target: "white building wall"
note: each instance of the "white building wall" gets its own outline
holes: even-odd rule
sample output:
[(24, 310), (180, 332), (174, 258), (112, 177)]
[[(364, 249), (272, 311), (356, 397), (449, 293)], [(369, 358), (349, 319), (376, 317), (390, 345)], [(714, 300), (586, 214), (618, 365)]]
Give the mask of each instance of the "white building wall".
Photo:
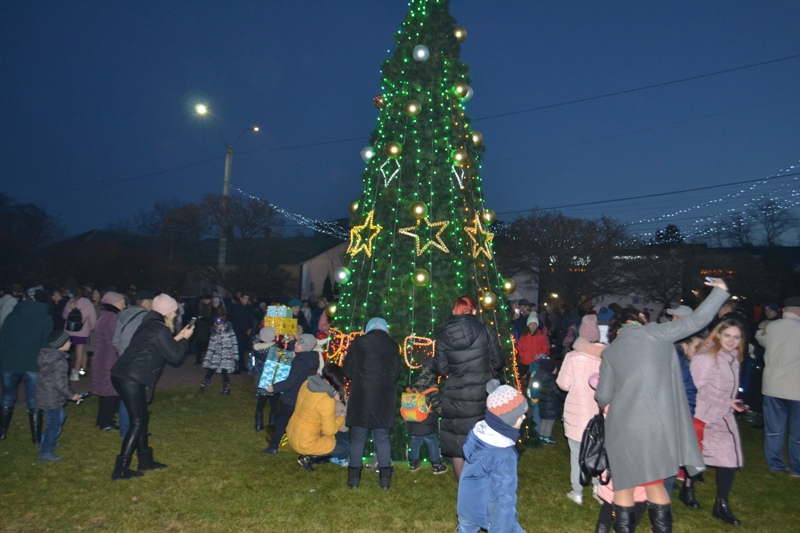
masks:
[(348, 246), (348, 242), (344, 242), (304, 262), (301, 269), (301, 299), (315, 298), (321, 295), (324, 282), (329, 275), (333, 281), (333, 271), (337, 268), (343, 265), (343, 258)]

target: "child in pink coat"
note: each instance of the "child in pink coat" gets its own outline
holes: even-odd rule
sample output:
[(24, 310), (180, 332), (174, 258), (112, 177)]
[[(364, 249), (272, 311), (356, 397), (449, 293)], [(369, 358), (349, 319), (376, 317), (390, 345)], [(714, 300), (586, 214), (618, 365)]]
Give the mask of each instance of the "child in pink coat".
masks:
[[(583, 488), (580, 483), (579, 451), (584, 431), (589, 422), (600, 410), (594, 397), (594, 391), (589, 384), (589, 376), (600, 371), (601, 355), (606, 346), (599, 343), (600, 333), (596, 315), (584, 315), (579, 330), (579, 337), (573, 345), (573, 350), (567, 354), (556, 382), (561, 389), (568, 392), (564, 407), (564, 427), (570, 450), (570, 479), (572, 490), (566, 497), (579, 505), (583, 502), (582, 492)], [(597, 493), (598, 480), (593, 478), (593, 497), (599, 500)]]

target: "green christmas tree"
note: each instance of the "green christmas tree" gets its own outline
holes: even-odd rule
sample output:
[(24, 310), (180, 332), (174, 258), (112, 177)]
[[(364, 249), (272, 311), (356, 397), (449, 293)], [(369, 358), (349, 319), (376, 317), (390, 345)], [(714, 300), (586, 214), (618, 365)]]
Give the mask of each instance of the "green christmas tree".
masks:
[[(505, 280), (498, 270), (492, 248), (494, 212), (485, 205), (481, 187), (480, 167), (484, 149), (482, 135), (473, 129), (465, 106), (472, 96), (468, 66), (458, 58), (467, 33), (449, 13), (449, 0), (414, 0), (396, 38), (397, 46), (382, 67), (381, 93), (373, 99), (380, 112), (376, 129), (371, 133), (370, 144), (360, 152), (366, 167), (362, 177), (364, 188), (361, 197), (351, 203), (351, 233), (344, 267), (335, 276), (342, 286), (333, 326), (346, 335), (362, 331), (371, 317), (384, 317), (390, 325), (390, 334), (401, 346), (409, 371), (400, 382), (404, 389), (424, 356), (431, 354), (436, 331), (444, 325), (457, 298), (470, 294), (479, 304), (479, 318), (494, 329), (510, 360), (507, 369), (513, 373), (511, 363), (513, 350), (508, 318), (499, 295), (515, 290), (513, 280)], [(398, 447), (402, 447), (404, 424), (396, 424), (392, 455), (398, 460)]]

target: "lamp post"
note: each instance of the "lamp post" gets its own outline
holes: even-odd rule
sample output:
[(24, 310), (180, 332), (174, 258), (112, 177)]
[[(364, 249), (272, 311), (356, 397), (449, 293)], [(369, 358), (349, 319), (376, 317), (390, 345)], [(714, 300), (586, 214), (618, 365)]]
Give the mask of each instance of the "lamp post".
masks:
[[(232, 160), (235, 146), (247, 132), (258, 132), (259, 128), (256, 126), (244, 129), (233, 144), (228, 143), (214, 115), (209, 112), (207, 106), (198, 103), (195, 107), (196, 112), (202, 116), (208, 115), (211, 116), (226, 147), (226, 153), (224, 170), (222, 214), (220, 224), (220, 232), (218, 254), (218, 268), (221, 277), (224, 273), (226, 264), (228, 209), (230, 190), (230, 179)], [(224, 288), (220, 284), (218, 287), (219, 292), (224, 295)]]

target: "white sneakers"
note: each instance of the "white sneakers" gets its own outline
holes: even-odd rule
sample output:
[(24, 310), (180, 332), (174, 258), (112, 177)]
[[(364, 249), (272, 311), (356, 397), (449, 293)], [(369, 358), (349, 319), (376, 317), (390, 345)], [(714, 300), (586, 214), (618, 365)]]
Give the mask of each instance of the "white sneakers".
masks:
[(582, 496), (583, 495), (572, 491), (566, 494), (567, 497), (574, 502), (579, 505), (582, 505), (583, 501)]
[(80, 376), (79, 373), (71, 373), (70, 376), (70, 381), (78, 381), (80, 380)]

